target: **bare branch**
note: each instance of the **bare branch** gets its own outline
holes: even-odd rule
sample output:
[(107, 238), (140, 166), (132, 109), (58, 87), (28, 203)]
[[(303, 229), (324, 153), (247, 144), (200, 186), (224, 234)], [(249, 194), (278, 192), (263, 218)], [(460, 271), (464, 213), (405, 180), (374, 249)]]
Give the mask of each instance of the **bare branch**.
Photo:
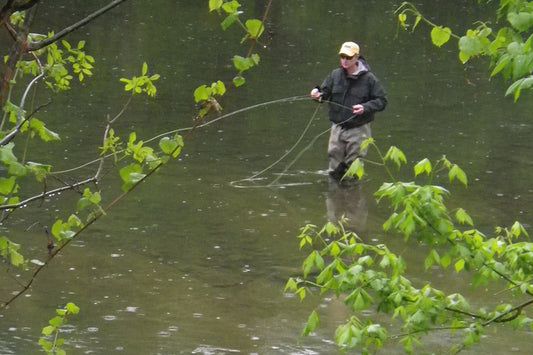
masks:
[(29, 203), (63, 191), (75, 189), (77, 187), (97, 181), (95, 177), (92, 177), (87, 179), (65, 186), (52, 190), (46, 191), (40, 194), (26, 199), (16, 204), (4, 205), (0, 206), (0, 210), (6, 210), (15, 209), (23, 206)]
[(76, 23), (64, 29), (52, 36), (40, 41), (36, 42), (32, 42), (28, 43), (28, 49), (32, 51), (40, 49), (45, 47), (57, 41), (65, 36), (81, 27), (110, 10), (128, 0), (115, 0), (111, 2), (111, 3), (87, 16), (87, 17)]

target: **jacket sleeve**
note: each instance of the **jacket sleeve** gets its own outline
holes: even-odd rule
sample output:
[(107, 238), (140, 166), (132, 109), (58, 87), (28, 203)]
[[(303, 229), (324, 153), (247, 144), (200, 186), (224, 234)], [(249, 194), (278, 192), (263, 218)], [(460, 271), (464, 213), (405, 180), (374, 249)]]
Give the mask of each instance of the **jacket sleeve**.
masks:
[(321, 96), (323, 100), (328, 100), (331, 96), (333, 85), (333, 78), (331, 72), (324, 80), (322, 84), (320, 85), (319, 89), (322, 94), (322, 96)]
[(387, 97), (385, 90), (379, 80), (373, 75), (373, 79), (371, 82), (371, 89), (370, 100), (362, 104), (365, 112), (372, 113), (384, 110), (388, 102)]

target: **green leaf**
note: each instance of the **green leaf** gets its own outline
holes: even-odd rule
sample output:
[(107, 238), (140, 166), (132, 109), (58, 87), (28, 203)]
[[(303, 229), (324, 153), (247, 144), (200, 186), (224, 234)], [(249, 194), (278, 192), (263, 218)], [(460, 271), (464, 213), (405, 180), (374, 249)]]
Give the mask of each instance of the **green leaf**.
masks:
[[(56, 316), (49, 320), (49, 324), (57, 328), (64, 324), (64, 318), (61, 316)], [(60, 314), (60, 312), (56, 312), (59, 314)], [(60, 311), (62, 310), (58, 310), (56, 311)]]
[(63, 40), (61, 42), (63, 46), (64, 46), (67, 51), (70, 51), (71, 50), (71, 46), (67, 41)]
[(449, 254), (447, 253), (440, 258), (441, 265), (443, 268), (447, 268), (450, 264), (451, 262), (451, 258)]
[(14, 162), (9, 165), (8, 174), (17, 177), (21, 177), (26, 175), (28, 171), (25, 166), (17, 162)]
[(147, 74), (148, 68), (147, 63), (145, 62), (143, 62), (142, 69), (142, 73), (141, 71), (142, 76), (145, 76)]
[(245, 78), (240, 75), (237, 76), (233, 78), (233, 84), (236, 86), (234, 87), (239, 87), (243, 85), (245, 82)]
[(44, 327), (42, 330), (42, 334), (45, 335), (49, 335), (53, 333), (55, 330), (57, 328), (51, 325), (48, 326)]
[(455, 264), (454, 266), (457, 273), (458, 272), (459, 272), (464, 268), (465, 264), (465, 260), (463, 259), (459, 259)]
[(512, 93), (514, 93), (514, 101), (517, 101), (519, 97), (520, 93), (522, 89), (528, 89), (532, 87), (533, 87), (533, 76), (528, 76), (530, 77), (520, 79), (514, 82), (507, 90), (505, 94), (506, 96)]
[(172, 157), (175, 158), (180, 154), (181, 150), (181, 149), (184, 145), (183, 139), (181, 136), (177, 135), (172, 139), (168, 137), (164, 137), (160, 140), (159, 145), (162, 150), (165, 154), (172, 154)]
[(212, 83), (211, 88), (212, 95), (217, 95), (221, 96), (225, 94), (226, 90), (224, 83), (222, 81), (218, 80), (216, 83)]
[(437, 26), (431, 30), (431, 37), (433, 44), (437, 46), (437, 47), (441, 47), (444, 44), (449, 41), (451, 34), (451, 29), (447, 27)]
[(426, 158), (416, 164), (414, 168), (415, 174), (415, 176), (417, 176), (422, 173), (424, 172), (428, 174), (428, 175), (431, 173), (432, 169), (431, 162)]
[(209, 0), (209, 10), (210, 12), (215, 10), (219, 10), (221, 7), (223, 3), (223, 0)]
[(10, 142), (4, 146), (0, 147), (0, 162), (2, 162), (7, 165), (9, 165), (12, 163), (17, 162), (17, 158), (16, 157), (13, 153), (12, 151), (14, 147), (14, 143)]
[(9, 258), (12, 265), (15, 266), (20, 266), (24, 264), (24, 259), (22, 255), (16, 251), (15, 250), (11, 250), (9, 254)]
[(404, 13), (399, 13), (398, 16), (398, 20), (403, 27), (405, 27), (405, 22), (407, 19), (407, 15)]
[(8, 195), (12, 193), (16, 192), (16, 182), (15, 177), (6, 178), (2, 177), (0, 177), (0, 195)]
[(316, 329), (319, 323), (319, 318), (317, 313), (313, 310), (309, 316), (305, 326), (301, 334), (302, 337), (308, 335)]
[(233, 0), (227, 2), (222, 5), (223, 10), (227, 13), (231, 14), (236, 12), (239, 7), (241, 6), (237, 1)]
[(398, 167), (400, 167), (401, 163), (407, 163), (406, 158), (402, 151), (396, 147), (395, 146), (391, 146), (387, 152), (384, 159), (386, 160), (390, 160), (397, 164)]
[(452, 181), (455, 179), (457, 179), (466, 186), (467, 186), (467, 177), (464, 171), (456, 165), (453, 165), (449, 172), (449, 180)]
[(194, 92), (194, 96), (195, 102), (199, 102), (203, 100), (207, 100), (210, 97), (211, 93), (211, 88), (210, 88), (205, 85), (200, 85), (202, 86), (197, 87)]
[(335, 242), (330, 244), (331, 246), (330, 251), (329, 249), (329, 254), (334, 257), (336, 257), (340, 254), (341, 250), (337, 242)]
[(241, 12), (235, 12), (231, 14), (224, 19), (221, 24), (222, 29), (225, 30), (231, 26), (232, 24), (238, 20), (238, 17)]
[(350, 166), (346, 173), (345, 172), (345, 176), (355, 176), (359, 179), (361, 179), (364, 174), (364, 167), (360, 159), (358, 157)]
[(68, 313), (73, 314), (78, 314), (80, 309), (80, 308), (73, 303), (70, 302), (66, 304), (66, 309)]
[(506, 68), (511, 61), (511, 57), (509, 55), (505, 54), (499, 58), (499, 59), (490, 75), (491, 77), (497, 74), (505, 68)]
[(371, 137), (367, 138), (361, 143), (360, 149), (362, 150), (365, 150), (368, 146), (374, 143), (374, 139)]
[(45, 351), (51, 351), (52, 347), (52, 343), (43, 338), (40, 338), (38, 342)]
[(327, 235), (331, 237), (333, 235), (338, 233), (339, 231), (339, 229), (333, 223), (329, 222), (325, 225), (325, 226), (323, 230), (327, 233)]
[(465, 223), (471, 226), (473, 226), (473, 221), (472, 219), (467, 213), (464, 209), (460, 208), (456, 211), (455, 217), (461, 224), (465, 224)]
[(509, 12), (507, 15), (507, 19), (511, 25), (513, 27), (520, 32), (527, 31), (533, 24), (533, 14), (530, 10), (529, 12), (524, 11), (519, 12)]
[(529, 236), (526, 230), (522, 224), (517, 221), (511, 226), (511, 232), (515, 237), (519, 237), (522, 233), (523, 234), (528, 237), (530, 237)]
[(142, 168), (139, 164), (133, 163), (121, 169), (120, 170), (120, 175), (124, 183), (122, 187), (123, 191), (126, 191), (139, 181), (145, 176), (142, 172)]
[(264, 30), (264, 26), (262, 22), (260, 20), (254, 19), (250, 19), (245, 22), (245, 25), (250, 36), (255, 39), (260, 37)]
[(241, 72), (245, 71), (258, 64), (260, 59), (258, 55), (254, 54), (246, 58), (241, 56), (235, 55), (233, 59), (234, 65), (235, 68), (240, 72)]
[(294, 277), (293, 279), (292, 277), (290, 278), (289, 278), (284, 288), (284, 291), (290, 290), (288, 291), (293, 291), (297, 289), (297, 282)]
[(431, 251), (426, 258), (424, 263), (425, 269), (429, 269), (434, 263), (440, 264), (440, 258), (436, 250), (432, 249)]
[(466, 35), (461, 37), (459, 40), (458, 46), (460, 51), (459, 57), (464, 64), (471, 57), (479, 55), (483, 52), (483, 45), (480, 38), (478, 37), (476, 31), (468, 30)]

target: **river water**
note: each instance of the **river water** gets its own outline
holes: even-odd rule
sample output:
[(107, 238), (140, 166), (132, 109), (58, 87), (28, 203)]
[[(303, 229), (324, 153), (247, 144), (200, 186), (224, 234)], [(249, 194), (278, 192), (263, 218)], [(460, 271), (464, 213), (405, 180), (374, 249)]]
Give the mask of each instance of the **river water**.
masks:
[[(413, 34), (398, 30), (394, 11), (400, 3), (393, 1), (274, 1), (266, 26), (273, 36), (267, 47), (259, 50), (261, 65), (246, 74), (247, 84), (231, 90), (221, 102), (224, 114), (241, 111), (194, 131), (180, 156), (117, 205), (52, 262), (26, 295), (0, 314), (0, 354), (37, 354), (40, 331), (64, 302), (74, 302), (82, 309), (62, 334), (70, 354), (336, 354), (333, 335), (336, 326), (348, 315), (341, 301), (330, 295), (312, 296), (302, 302), (282, 290), (288, 277), (297, 275), (303, 258), (295, 235), (307, 222), (319, 225), (344, 213), (352, 217), (352, 227), (370, 241), (386, 243), (403, 254), (410, 264), (409, 274), (442, 290), (475, 295), (473, 303), (493, 302), (493, 290), (470, 291), (467, 279), (438, 270), (424, 271), (424, 249), (382, 232), (381, 226), (390, 210), (376, 202), (372, 194), (387, 177), (381, 169), (367, 165), (368, 176), (355, 188), (339, 191), (328, 183), (326, 175), (327, 109), (303, 97), (338, 63), (337, 50), (343, 41), (354, 40), (389, 92), (389, 105), (373, 124), (373, 136), (383, 152), (392, 144), (403, 150), (411, 164), (427, 157), (436, 160), (444, 154), (469, 174), (469, 188), (452, 185), (452, 205), (464, 207), (475, 219), (477, 228), (490, 233), (496, 225), (509, 226), (517, 219), (529, 227), (533, 216), (533, 191), (528, 182), (533, 170), (530, 158), (533, 132), (530, 121), (531, 97), (528, 93), (517, 103), (503, 96), (506, 86), (500, 79), (488, 80), (487, 62), (481, 60), (462, 66), (451, 43), (439, 49), (431, 45), (427, 28), (421, 27)], [(207, 1), (131, 0), (67, 38), (72, 43), (87, 38), (87, 51), (97, 59), (95, 76), (68, 93), (54, 98), (39, 117), (62, 135), (62, 141), (34, 154), (33, 160), (57, 159), (56, 172), (97, 158), (106, 115), (115, 115), (128, 98), (118, 78), (140, 75), (141, 63), (147, 61), (151, 73), (161, 73), (155, 100), (136, 99), (114, 128), (124, 138), (132, 129), (145, 141), (159, 134), (191, 126), (195, 110), (192, 92), (196, 86), (218, 80), (232, 80), (231, 56), (247, 53), (236, 27), (223, 32), (219, 27), (220, 17), (207, 11)], [(65, 194), (19, 212), (10, 219), (11, 234), (18, 234), (30, 257), (45, 259), (43, 226), (50, 225), (72, 207), (76, 197)], [(426, 1), (417, 2), (421, 12), (461, 33), (477, 19), (487, 20), (494, 10), (480, 7), (476, 1)], [(70, 24), (107, 1), (43, 1), (36, 30), (44, 32)], [(530, 353), (532, 333), (502, 329), (487, 331), (482, 343), (464, 352), (473, 354)], [(443, 353), (457, 338), (441, 332), (427, 337), (425, 352)], [(298, 339), (310, 310), (318, 308), (322, 326), (308, 338)], [(108, 202), (116, 196), (120, 183), (113, 169), (101, 187)], [(267, 1), (242, 1), (245, 15), (260, 17)], [(2, 299), (18, 288), (10, 273), (1, 278)], [(95, 171), (92, 166), (63, 177), (68, 180)], [(392, 341), (382, 353), (402, 353)], [(410, 169), (403, 169), (398, 175), (410, 180)], [(283, 187), (263, 187), (276, 179)], [(49, 94), (42, 91), (36, 98), (46, 100)]]

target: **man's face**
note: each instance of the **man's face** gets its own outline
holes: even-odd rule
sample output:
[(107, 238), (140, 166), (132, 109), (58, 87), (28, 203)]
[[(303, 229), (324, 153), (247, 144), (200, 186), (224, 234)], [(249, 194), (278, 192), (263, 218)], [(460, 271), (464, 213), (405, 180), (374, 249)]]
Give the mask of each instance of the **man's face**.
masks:
[(351, 57), (344, 54), (340, 54), (340, 60), (341, 66), (345, 69), (353, 68), (358, 59), (358, 55), (351, 56)]

